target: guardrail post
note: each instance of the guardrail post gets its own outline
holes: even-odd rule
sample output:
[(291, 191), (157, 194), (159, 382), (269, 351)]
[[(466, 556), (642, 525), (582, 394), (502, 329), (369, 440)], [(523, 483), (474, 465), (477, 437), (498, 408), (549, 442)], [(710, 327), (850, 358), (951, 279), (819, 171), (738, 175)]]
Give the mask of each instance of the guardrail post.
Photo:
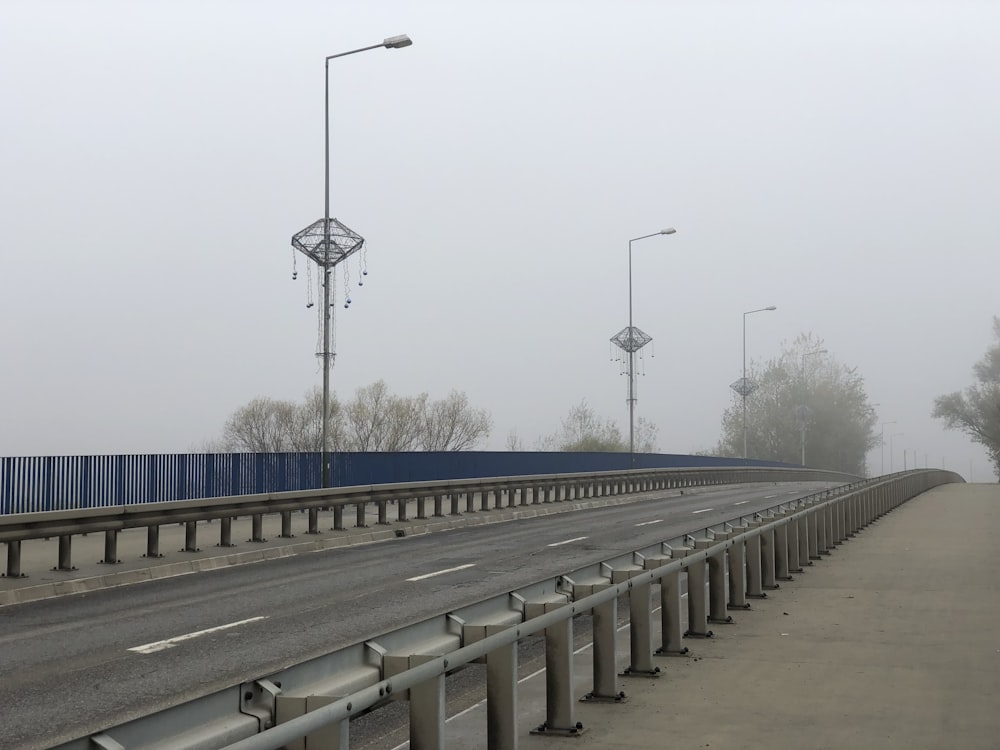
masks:
[(837, 543), (842, 544), (850, 536), (849, 529), (849, 518), (848, 511), (850, 502), (853, 498), (849, 497), (843, 499), (837, 504), (838, 524)]
[(65, 571), (77, 570), (72, 564), (71, 557), (72, 535), (61, 535), (58, 541), (58, 561), (57, 566), (52, 570)]
[(819, 556), (830, 555), (830, 539), (829, 514), (829, 506), (819, 508), (816, 512), (817, 520), (817, 547)]
[(408, 520), (407, 513), (407, 506), (408, 500), (403, 498), (399, 498), (396, 500), (397, 506), (397, 522), (404, 522)]
[(147, 527), (147, 550), (144, 557), (151, 558), (158, 558), (162, 557), (159, 551), (159, 525), (155, 525)]
[[(414, 750), (445, 750), (445, 674), (442, 673), (409, 689), (407, 698), (409, 702), (409, 735), (410, 747)], [(409, 656), (385, 655), (383, 659), (387, 678), (416, 667), (440, 657), (442, 655), (414, 654)]]
[(334, 506), (333, 510), (334, 516), (333, 530), (344, 530), (344, 506), (339, 504)]
[[(573, 671), (573, 618), (570, 617), (545, 629), (546, 695), (546, 721), (530, 733), (537, 734), (577, 735), (582, 729), (582, 725), (574, 722)], [(533, 605), (529, 602), (525, 605), (527, 614), (536, 606), (542, 606), (542, 612), (567, 604), (553, 602), (542, 605)]]
[(281, 525), (281, 532), (279, 536), (281, 538), (292, 538), (295, 536), (292, 532), (292, 511), (280, 511)]
[[(708, 619), (709, 623), (728, 624), (733, 623), (733, 618), (727, 615), (726, 568), (726, 550), (724, 548), (708, 558), (709, 596), (709, 614)], [(726, 541), (730, 536), (729, 532), (716, 532), (714, 540), (715, 543)]]
[(819, 552), (819, 512), (815, 507), (809, 509), (807, 514), (808, 536), (808, 560), (821, 560)]
[[(792, 580), (789, 570), (789, 528), (792, 524), (784, 523), (776, 527), (773, 532), (774, 544), (774, 575), (776, 580)], [(787, 512), (783, 510), (777, 516), (782, 517), (787, 516)]]
[(377, 525), (387, 525), (389, 524), (387, 516), (387, 500), (377, 500), (378, 514), (378, 518)]
[(416, 500), (417, 512), (416, 519), (427, 519), (426, 510), (426, 496), (421, 495)]
[[(685, 637), (694, 637), (707, 638), (712, 637), (713, 633), (707, 626), (706, 587), (706, 573), (707, 565), (704, 559), (690, 564), (687, 568), (688, 608), (688, 629), (685, 633)], [(707, 549), (712, 543), (710, 539), (695, 539), (695, 550)]]
[(99, 562), (102, 564), (117, 564), (121, 563), (117, 556), (117, 529), (109, 529), (105, 531), (104, 550), (104, 558)]
[(760, 533), (762, 577), (761, 584), (764, 589), (776, 589), (780, 586), (776, 581), (776, 572), (775, 537), (774, 529), (770, 525), (770, 518), (765, 518), (763, 521), (764, 527)]
[[(487, 730), (487, 745), (490, 750), (516, 750), (518, 746), (517, 697), (518, 669), (517, 641), (490, 652), (486, 656)], [(509, 626), (489, 625), (485, 628), (487, 636), (498, 634)]]
[(307, 513), (308, 519), (308, 528), (306, 534), (313, 535), (319, 534), (319, 530), (318, 526), (319, 522), (319, 508), (309, 508)]
[(21, 561), (21, 540), (7, 542), (7, 561), (6, 576), (14, 578), (21, 577), (26, 577), (21, 572), (20, 559)]
[[(592, 609), (592, 636), (593, 642), (592, 655), (593, 689), (580, 700), (586, 702), (621, 702), (625, 694), (619, 691), (617, 679), (616, 644), (617, 622), (617, 598), (606, 601)], [(582, 598), (606, 589), (608, 584), (574, 586), (574, 599)]]
[(464, 493), (465, 499), (465, 508), (466, 512), (470, 513), (475, 512), (474, 499), (474, 493), (468, 491)]
[(443, 506), (443, 495), (437, 493), (434, 497), (434, 509), (433, 513), (434, 517), (444, 517)]
[[(284, 746), (290, 750), (304, 750), (317, 747), (327, 750), (349, 750), (349, 719), (329, 724), (293, 743)], [(343, 696), (316, 695), (300, 696), (289, 696), (280, 694), (274, 695), (275, 705), (275, 724), (281, 724), (335, 702)]]
[(231, 542), (232, 517), (225, 517), (220, 519), (220, 540), (218, 544), (219, 547), (231, 547), (236, 546)]
[[(688, 648), (682, 645), (681, 608), (680, 571), (674, 571), (663, 576), (660, 580), (661, 620), (661, 647), (656, 651), (656, 655), (667, 656), (679, 656), (688, 654)], [(668, 563), (671, 558), (650, 556), (644, 560), (644, 566), (648, 569), (660, 567)], [(684, 548), (672, 551), (672, 556), (681, 557), (687, 554), (688, 550)]]
[[(761, 539), (760, 534), (754, 534), (746, 540), (746, 585), (748, 598), (766, 598), (767, 594), (762, 591), (762, 562)], [(761, 525), (761, 521), (754, 520), (747, 523), (749, 530), (758, 529)]]
[(197, 545), (197, 521), (188, 521), (184, 523), (185, 529), (185, 545), (181, 552), (196, 552), (200, 551)]
[(804, 572), (804, 567), (814, 564), (810, 558), (810, 535), (809, 531), (810, 523), (808, 519), (808, 513), (801, 515), (796, 523), (798, 539), (798, 559), (799, 568), (796, 572)]
[(355, 503), (356, 511), (356, 519), (355, 526), (358, 528), (363, 528), (367, 526), (366, 521), (366, 502), (360, 501)]
[[(792, 573), (801, 573), (802, 569), (799, 560), (799, 523), (797, 519), (792, 519), (785, 526), (787, 538), (787, 572), (790, 578)], [(795, 513), (794, 509), (786, 512), (786, 516)]]
[[(746, 610), (751, 608), (746, 596), (747, 587), (746, 580), (746, 546), (744, 540), (738, 540), (728, 549), (729, 595), (728, 609), (739, 609)], [(746, 531), (746, 527), (734, 527), (729, 531), (734, 536), (738, 536)]]
[(252, 542), (264, 542), (268, 540), (263, 535), (262, 527), (263, 525), (263, 514), (254, 514), (251, 516), (252, 524), (252, 529), (251, 538), (247, 541)]
[[(660, 670), (652, 665), (652, 640), (651, 625), (652, 617), (651, 594), (651, 585), (646, 583), (630, 586), (629, 590), (630, 646), (630, 664), (622, 671), (622, 676), (631, 677), (657, 677)], [(630, 579), (642, 570), (620, 570), (612, 572), (612, 582), (617, 583)]]

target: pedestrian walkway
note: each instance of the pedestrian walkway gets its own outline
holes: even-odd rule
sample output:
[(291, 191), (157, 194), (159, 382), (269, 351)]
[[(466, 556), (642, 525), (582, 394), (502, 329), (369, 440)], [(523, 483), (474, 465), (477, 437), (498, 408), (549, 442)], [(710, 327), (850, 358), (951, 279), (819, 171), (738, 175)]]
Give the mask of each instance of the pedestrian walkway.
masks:
[[(715, 639), (691, 641), (691, 656), (662, 658), (660, 679), (622, 678), (619, 685), (629, 699), (623, 704), (578, 703), (575, 719), (583, 724), (585, 732), (574, 740), (527, 734), (546, 719), (544, 672), (519, 683), (521, 750), (561, 748), (623, 750), (661, 748), (731, 750), (743, 748), (852, 749), (995, 750), (1000, 747), (1000, 592), (996, 576), (1000, 566), (1000, 485), (945, 485), (915, 498), (880, 519), (763, 600), (753, 602), (753, 611), (735, 613), (736, 624), (715, 626)], [(485, 704), (448, 721), (448, 747), (486, 750)], [(587, 647), (577, 652), (574, 668), (579, 696), (591, 690), (591, 653)], [(619, 666), (628, 665), (628, 628), (619, 633)]]

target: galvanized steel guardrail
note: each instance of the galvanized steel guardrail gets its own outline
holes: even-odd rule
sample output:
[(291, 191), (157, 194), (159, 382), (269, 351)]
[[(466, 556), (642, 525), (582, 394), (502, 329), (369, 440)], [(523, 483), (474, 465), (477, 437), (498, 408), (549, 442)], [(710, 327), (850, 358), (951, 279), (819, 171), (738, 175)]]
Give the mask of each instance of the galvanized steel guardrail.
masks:
[(450, 480), (359, 486), (237, 496), (0, 516), (0, 541), (7, 544), (6, 577), (21, 577), (21, 541), (58, 536), (58, 558), (55, 570), (72, 571), (72, 539), (75, 534), (105, 533), (103, 564), (118, 562), (117, 534), (124, 529), (147, 528), (146, 559), (160, 559), (159, 528), (163, 524), (185, 523), (185, 551), (198, 551), (198, 522), (219, 519), (219, 547), (232, 547), (232, 519), (240, 517), (252, 517), (252, 542), (263, 542), (263, 514), (281, 513), (282, 537), (291, 537), (292, 512), (308, 511), (308, 534), (319, 534), (319, 511), (324, 508), (333, 508), (333, 530), (344, 530), (344, 508), (355, 506), (355, 527), (365, 527), (368, 504), (377, 504), (379, 524), (388, 524), (388, 504), (397, 502), (397, 520), (406, 521), (407, 501), (416, 500), (418, 518), (427, 518), (428, 500), (432, 503), (435, 518), (449, 514), (475, 511), (477, 498), (480, 510), (691, 487), (750, 482), (813, 481), (847, 481), (855, 477), (832, 471), (770, 467), (729, 467), (704, 469), (663, 469)]
[[(411, 748), (444, 748), (444, 681), (447, 674), (473, 662), (486, 661), (487, 735), (490, 750), (512, 750), (518, 746), (517, 643), (524, 638), (544, 633), (546, 668), (546, 720), (532, 732), (553, 735), (577, 735), (585, 728), (575, 720), (572, 672), (574, 616), (593, 614), (593, 688), (585, 700), (616, 702), (622, 700), (615, 654), (618, 598), (627, 594), (631, 635), (630, 663), (624, 674), (654, 677), (660, 672), (654, 658), (686, 654), (683, 637), (711, 637), (710, 623), (731, 621), (728, 610), (749, 609), (749, 601), (815, 561), (898, 505), (937, 485), (964, 481), (955, 473), (939, 470), (917, 470), (844, 485), (689, 533), (483, 600), (239, 685), (63, 745), (56, 750), (128, 749), (176, 746), (238, 750), (274, 750), (278, 748), (350, 748), (349, 718), (393, 700), (409, 701)], [(681, 633), (681, 573), (686, 576), (688, 631)], [(653, 617), (652, 586), (658, 584), (661, 606), (658, 624)], [(661, 647), (653, 653), (651, 631), (659, 625)]]

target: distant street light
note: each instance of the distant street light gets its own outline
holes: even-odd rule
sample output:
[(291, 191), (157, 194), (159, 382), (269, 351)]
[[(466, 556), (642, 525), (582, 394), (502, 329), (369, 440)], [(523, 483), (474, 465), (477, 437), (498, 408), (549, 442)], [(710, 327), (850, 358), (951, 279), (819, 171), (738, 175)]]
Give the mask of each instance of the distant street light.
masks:
[[(807, 404), (803, 404), (796, 410), (800, 420), (800, 429), (801, 465), (805, 466), (805, 450), (807, 425), (808, 419), (812, 411)], [(827, 353), (828, 349), (819, 349), (812, 351), (803, 353), (801, 357), (801, 365), (800, 370), (804, 393), (805, 387), (805, 361), (807, 357), (815, 355), (821, 355)]]
[(633, 326), (632, 260), (632, 244), (636, 241), (656, 236), (673, 234), (677, 231), (673, 227), (663, 229), (658, 232), (634, 238), (629, 240), (628, 268), (629, 294), (629, 326), (612, 337), (612, 342), (627, 353), (628, 361), (629, 440), (630, 468), (635, 469), (634, 415), (636, 398), (635, 393), (635, 353), (652, 340), (648, 334)]
[(885, 438), (885, 434), (884, 427), (887, 425), (893, 425), (898, 423), (895, 421), (881, 422), (881, 443), (880, 441), (881, 449), (881, 475), (886, 475), (884, 470), (885, 466), (884, 456)]
[(748, 315), (765, 311), (774, 311), (777, 309), (774, 305), (745, 312), (743, 314), (743, 358), (742, 377), (739, 382), (731, 386), (742, 398), (742, 414), (743, 458), (747, 459), (747, 421), (746, 400), (748, 395), (756, 390), (757, 386), (747, 380), (746, 373), (746, 319)]
[(890, 474), (894, 472), (893, 463), (894, 450), (893, 447), (893, 441), (894, 437), (906, 435), (902, 431), (900, 433), (894, 433), (890, 435)]
[(413, 42), (406, 34), (385, 38), (381, 43), (336, 54), (325, 57), (325, 154), (325, 184), (324, 217), (295, 235), (292, 242), (293, 246), (314, 261), (323, 272), (323, 350), (321, 354), (323, 371), (322, 416), (321, 421), (322, 487), (328, 487), (330, 478), (329, 455), (329, 414), (331, 354), (330, 274), (333, 267), (359, 250), (365, 240), (335, 219), (331, 229), (330, 204), (330, 120), (329, 65), (330, 60), (378, 48), (394, 49), (410, 46)]

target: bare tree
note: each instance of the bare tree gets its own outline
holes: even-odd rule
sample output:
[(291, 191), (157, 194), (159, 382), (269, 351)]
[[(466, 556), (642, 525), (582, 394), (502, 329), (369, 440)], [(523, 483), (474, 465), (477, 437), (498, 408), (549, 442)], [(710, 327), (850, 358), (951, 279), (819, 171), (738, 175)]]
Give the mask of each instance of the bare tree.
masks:
[[(356, 390), (354, 398), (345, 405), (331, 396), (328, 416), (329, 448), (334, 451), (350, 450), (392, 452), (422, 450), (456, 451), (470, 449), (487, 437), (493, 423), (488, 412), (471, 408), (464, 393), (454, 391), (441, 401), (430, 401), (426, 392), (413, 397), (393, 395), (384, 380)], [(221, 438), (206, 445), (207, 450), (266, 452), (296, 451), (313, 452), (321, 450), (322, 413), (323, 403), (320, 389), (312, 389), (301, 403), (258, 397), (235, 411), (227, 421)]]
[(510, 430), (507, 435), (506, 440), (506, 450), (514, 452), (523, 451), (523, 442), (515, 430)]
[(558, 450), (573, 452), (620, 452), (628, 450), (628, 444), (623, 438), (619, 428), (611, 419), (601, 420), (584, 399), (577, 405), (573, 407), (563, 421), (560, 433), (539, 442), (543, 446), (555, 446)]
[(426, 404), (424, 416), (424, 430), (421, 443), (421, 449), (429, 451), (456, 451), (467, 450), (473, 447), (489, 435), (492, 425), (491, 417), (487, 411), (474, 409), (470, 406), (466, 394), (453, 390), (446, 398)]
[(288, 437), (294, 423), (296, 407), (295, 403), (267, 398), (256, 398), (237, 410), (227, 421), (224, 427), (221, 443), (227, 450), (236, 450), (250, 452), (279, 452), (291, 450)]

